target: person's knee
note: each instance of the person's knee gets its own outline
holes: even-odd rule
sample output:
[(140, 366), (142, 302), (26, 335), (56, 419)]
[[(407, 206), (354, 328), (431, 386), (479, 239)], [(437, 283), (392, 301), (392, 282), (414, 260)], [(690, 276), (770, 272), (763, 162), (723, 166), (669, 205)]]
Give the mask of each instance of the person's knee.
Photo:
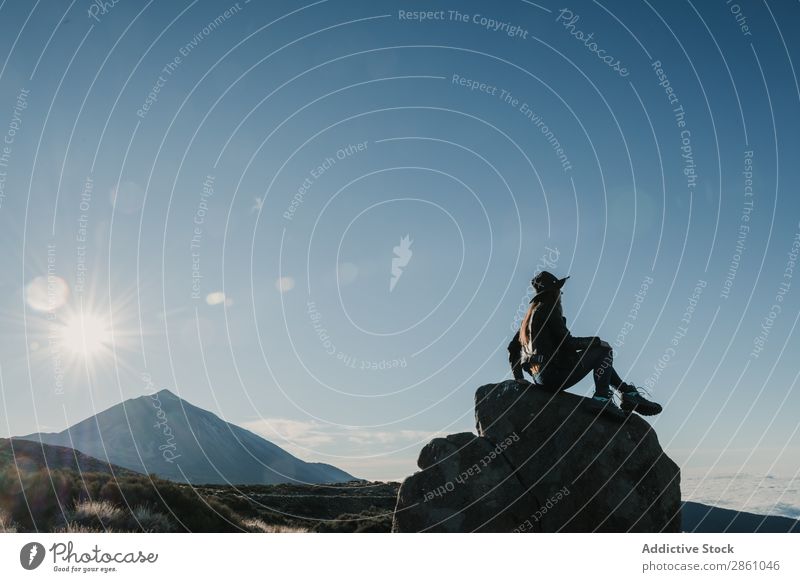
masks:
[(613, 355), (613, 351), (610, 345), (606, 343), (602, 344), (599, 343), (594, 345), (589, 349), (596, 354), (604, 355), (609, 354)]
[(613, 361), (613, 350), (610, 345), (606, 344), (607, 345), (597, 345), (594, 349), (596, 356), (597, 360), (601, 361), (604, 366), (610, 366)]

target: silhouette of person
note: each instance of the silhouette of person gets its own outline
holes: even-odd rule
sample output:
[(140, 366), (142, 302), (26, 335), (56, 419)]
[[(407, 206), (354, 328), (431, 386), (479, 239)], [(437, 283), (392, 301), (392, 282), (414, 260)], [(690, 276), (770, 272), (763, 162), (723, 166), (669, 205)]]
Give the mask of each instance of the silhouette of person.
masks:
[[(518, 332), (514, 336), (508, 346), (509, 360), (515, 380), (525, 382), (523, 370), (531, 375), (535, 384), (556, 391), (567, 390), (591, 372), (595, 383), (595, 393), (589, 402), (591, 408), (624, 419), (625, 413), (635, 411), (642, 415), (656, 415), (663, 409), (660, 405), (645, 398), (637, 387), (623, 381), (613, 367), (613, 351), (611, 345), (597, 337), (573, 337), (567, 327), (561, 304), (562, 287), (569, 277), (559, 279), (549, 271), (542, 271), (531, 281), (535, 294)], [(621, 409), (614, 401), (611, 387), (619, 391), (621, 396)]]

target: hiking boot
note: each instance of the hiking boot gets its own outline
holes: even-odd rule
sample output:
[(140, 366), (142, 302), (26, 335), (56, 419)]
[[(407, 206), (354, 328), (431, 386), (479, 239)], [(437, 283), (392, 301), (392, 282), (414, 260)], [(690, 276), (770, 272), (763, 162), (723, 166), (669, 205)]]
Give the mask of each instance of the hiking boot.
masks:
[(598, 395), (594, 395), (588, 402), (588, 408), (591, 410), (603, 413), (618, 420), (623, 420), (628, 416), (614, 401), (613, 397), (609, 397)]
[(645, 398), (635, 386), (623, 383), (619, 388), (622, 395), (622, 402), (621, 406), (623, 411), (630, 412), (634, 411), (643, 416), (650, 416), (659, 414), (662, 410), (662, 406)]

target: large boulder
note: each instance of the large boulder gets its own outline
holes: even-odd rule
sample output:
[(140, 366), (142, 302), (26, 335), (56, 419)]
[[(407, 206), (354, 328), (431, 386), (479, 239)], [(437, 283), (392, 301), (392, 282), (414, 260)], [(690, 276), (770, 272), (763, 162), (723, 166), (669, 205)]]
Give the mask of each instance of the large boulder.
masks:
[(409, 531), (676, 532), (680, 531), (680, 471), (676, 464), (664, 453), (651, 426), (635, 413), (623, 421), (587, 410), (585, 398), (565, 392), (556, 394), (512, 380), (480, 387), (475, 396), (475, 413), (478, 437), (467, 432), (432, 441), (422, 450), (418, 463), (422, 470), (407, 478), (400, 487), (392, 531)]
[(422, 470), (404, 481), (399, 489), (392, 530), (396, 532), (509, 532), (525, 520), (528, 503), (526, 489), (515, 474), (514, 469), (501, 454), (513, 440), (496, 445), (486, 439), (470, 433), (460, 433), (441, 438), (436, 438), (423, 448), (419, 456), (418, 465)]

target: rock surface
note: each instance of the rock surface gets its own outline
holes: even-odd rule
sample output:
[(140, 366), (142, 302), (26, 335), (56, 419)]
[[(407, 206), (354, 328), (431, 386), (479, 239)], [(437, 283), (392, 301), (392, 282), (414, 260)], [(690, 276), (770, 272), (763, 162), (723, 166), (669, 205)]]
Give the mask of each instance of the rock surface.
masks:
[(584, 397), (564, 392), (556, 394), (512, 380), (480, 387), (475, 394), (475, 414), (478, 435), (462, 433), (432, 440), (420, 453), (418, 464), (422, 470), (407, 478), (400, 487), (393, 523), (394, 532), (460, 532), (483, 531), (506, 532), (679, 532), (681, 522), (680, 469), (662, 450), (653, 428), (635, 413), (623, 422), (586, 410)]
[(436, 438), (423, 448), (419, 456), (418, 465), (422, 471), (405, 480), (399, 489), (392, 531), (473, 532), (501, 532), (510, 531), (525, 520), (526, 491), (502, 453), (507, 447), (505, 439), (498, 445), (471, 433), (460, 433), (443, 438)]

